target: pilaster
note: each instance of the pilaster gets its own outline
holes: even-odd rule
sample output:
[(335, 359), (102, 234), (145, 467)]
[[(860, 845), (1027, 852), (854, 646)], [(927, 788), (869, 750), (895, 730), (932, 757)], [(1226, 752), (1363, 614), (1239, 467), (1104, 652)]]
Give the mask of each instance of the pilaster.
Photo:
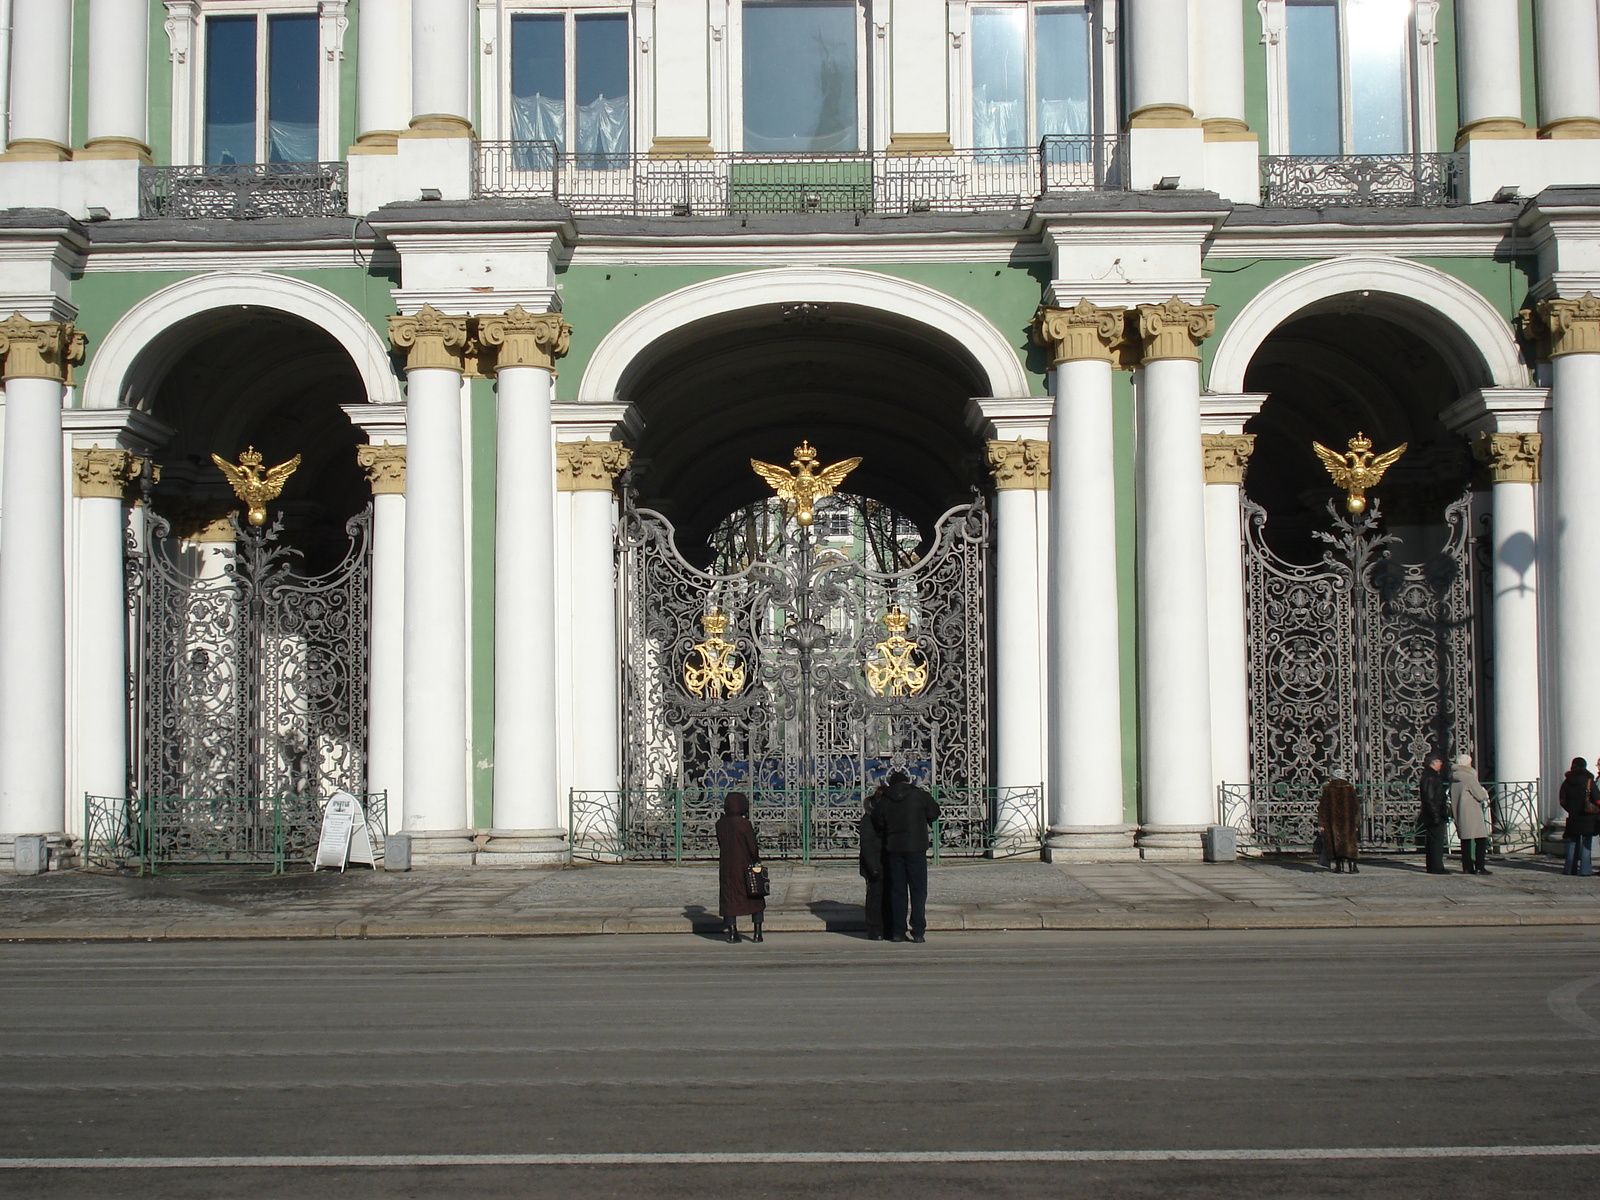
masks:
[(990, 440), (986, 446), (986, 460), (997, 490), (1014, 490), (1047, 491), (1050, 483), (1050, 443), (1045, 440), (1025, 439), (1020, 437), (1012, 441)]
[(1255, 435), (1203, 433), (1201, 439), (1204, 480), (1207, 485), (1220, 484), (1239, 486), (1243, 483), (1249, 459), (1254, 449)]
[(365, 474), (373, 496), (396, 495), (404, 496), (406, 477), (406, 447), (402, 445), (379, 444), (357, 446), (357, 461)]
[(131, 486), (143, 472), (145, 460), (129, 451), (121, 449), (102, 449), (97, 444), (88, 449), (72, 449), (74, 497), (85, 498), (128, 499)]
[(631, 462), (632, 450), (620, 442), (610, 441), (598, 442), (586, 437), (580, 442), (561, 442), (556, 444), (556, 477), (558, 490), (569, 492), (595, 491), (612, 492), (617, 479)]
[(1480, 435), (1472, 444), (1474, 455), (1489, 468), (1492, 480), (1496, 483), (1540, 483), (1540, 462), (1542, 447), (1542, 435), (1538, 433), (1486, 433)]

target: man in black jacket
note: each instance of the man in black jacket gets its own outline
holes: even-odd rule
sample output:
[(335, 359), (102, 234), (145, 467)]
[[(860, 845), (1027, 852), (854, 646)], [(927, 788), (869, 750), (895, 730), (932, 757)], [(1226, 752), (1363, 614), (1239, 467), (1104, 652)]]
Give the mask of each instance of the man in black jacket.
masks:
[(1444, 774), (1444, 763), (1442, 757), (1436, 755), (1430, 758), (1419, 782), (1420, 816), (1425, 838), (1426, 870), (1430, 873), (1445, 873), (1444, 860), (1450, 815), (1450, 785)]
[(887, 850), (891, 941), (904, 942), (909, 928), (910, 941), (920, 943), (926, 939), (927, 854), (930, 844), (929, 830), (940, 815), (940, 808), (928, 792), (911, 784), (904, 772), (889, 775), (887, 793), (876, 809), (878, 828)]

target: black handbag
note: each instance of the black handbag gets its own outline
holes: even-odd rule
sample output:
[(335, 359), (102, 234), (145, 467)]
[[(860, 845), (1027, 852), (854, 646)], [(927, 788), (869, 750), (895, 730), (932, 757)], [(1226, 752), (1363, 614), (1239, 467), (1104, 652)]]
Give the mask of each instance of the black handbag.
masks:
[(1331, 857), (1326, 836), (1322, 830), (1317, 830), (1312, 846), (1312, 852), (1322, 866), (1326, 867), (1331, 865)]
[(745, 879), (746, 892), (749, 897), (765, 897), (770, 894), (771, 886), (770, 874), (766, 866), (761, 863), (752, 863), (747, 867)]

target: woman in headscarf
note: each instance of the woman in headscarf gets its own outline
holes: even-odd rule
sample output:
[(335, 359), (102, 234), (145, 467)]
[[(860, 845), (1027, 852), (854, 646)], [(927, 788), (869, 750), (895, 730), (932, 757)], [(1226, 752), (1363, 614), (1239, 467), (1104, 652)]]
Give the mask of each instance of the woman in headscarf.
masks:
[(1572, 762), (1559, 791), (1559, 803), (1567, 815), (1562, 837), (1566, 844), (1564, 875), (1592, 875), (1592, 841), (1600, 817), (1588, 810), (1596, 798), (1595, 777), (1589, 772), (1585, 758), (1577, 757)]
[(1489, 874), (1485, 862), (1489, 837), (1490, 797), (1478, 778), (1470, 755), (1464, 754), (1457, 757), (1454, 765), (1451, 796), (1464, 873)]
[(1358, 853), (1360, 813), (1359, 801), (1353, 785), (1345, 779), (1333, 779), (1324, 785), (1319, 799), (1317, 823), (1324, 837), (1328, 855), (1333, 861), (1333, 869), (1338, 872), (1358, 873), (1357, 859)]
[(731, 791), (724, 799), (724, 814), (715, 824), (719, 847), (720, 913), (724, 920), (726, 940), (731, 943), (738, 943), (737, 917), (750, 914), (753, 919), (753, 941), (761, 943), (765, 897), (748, 895), (747, 870), (751, 864), (760, 862), (761, 858), (753, 827), (748, 818), (750, 805), (746, 794)]

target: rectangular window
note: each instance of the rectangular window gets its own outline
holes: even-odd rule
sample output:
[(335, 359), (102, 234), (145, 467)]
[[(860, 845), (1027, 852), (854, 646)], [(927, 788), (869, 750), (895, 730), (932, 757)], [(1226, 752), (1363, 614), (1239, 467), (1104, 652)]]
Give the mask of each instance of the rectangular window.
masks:
[(205, 111), (204, 162), (213, 165), (316, 162), (319, 157), (318, 17), (313, 13), (211, 17), (206, 20)]
[(620, 155), (631, 149), (628, 15), (621, 12), (516, 14), (511, 19), (511, 135), (517, 141), (548, 141), (582, 155)]
[(1092, 21), (1085, 5), (1048, 5), (1008, 4), (976, 6), (971, 11), (971, 79), (973, 143), (974, 148), (1029, 147), (1047, 135), (1092, 133), (1093, 120)]
[(857, 6), (854, 0), (747, 0), (743, 9), (743, 147), (746, 151), (801, 153), (850, 152), (860, 149), (857, 90)]
[(1402, 154), (1411, 149), (1410, 104), (1412, 85), (1411, 27), (1414, 0), (1288, 0), (1285, 24), (1289, 154)]

